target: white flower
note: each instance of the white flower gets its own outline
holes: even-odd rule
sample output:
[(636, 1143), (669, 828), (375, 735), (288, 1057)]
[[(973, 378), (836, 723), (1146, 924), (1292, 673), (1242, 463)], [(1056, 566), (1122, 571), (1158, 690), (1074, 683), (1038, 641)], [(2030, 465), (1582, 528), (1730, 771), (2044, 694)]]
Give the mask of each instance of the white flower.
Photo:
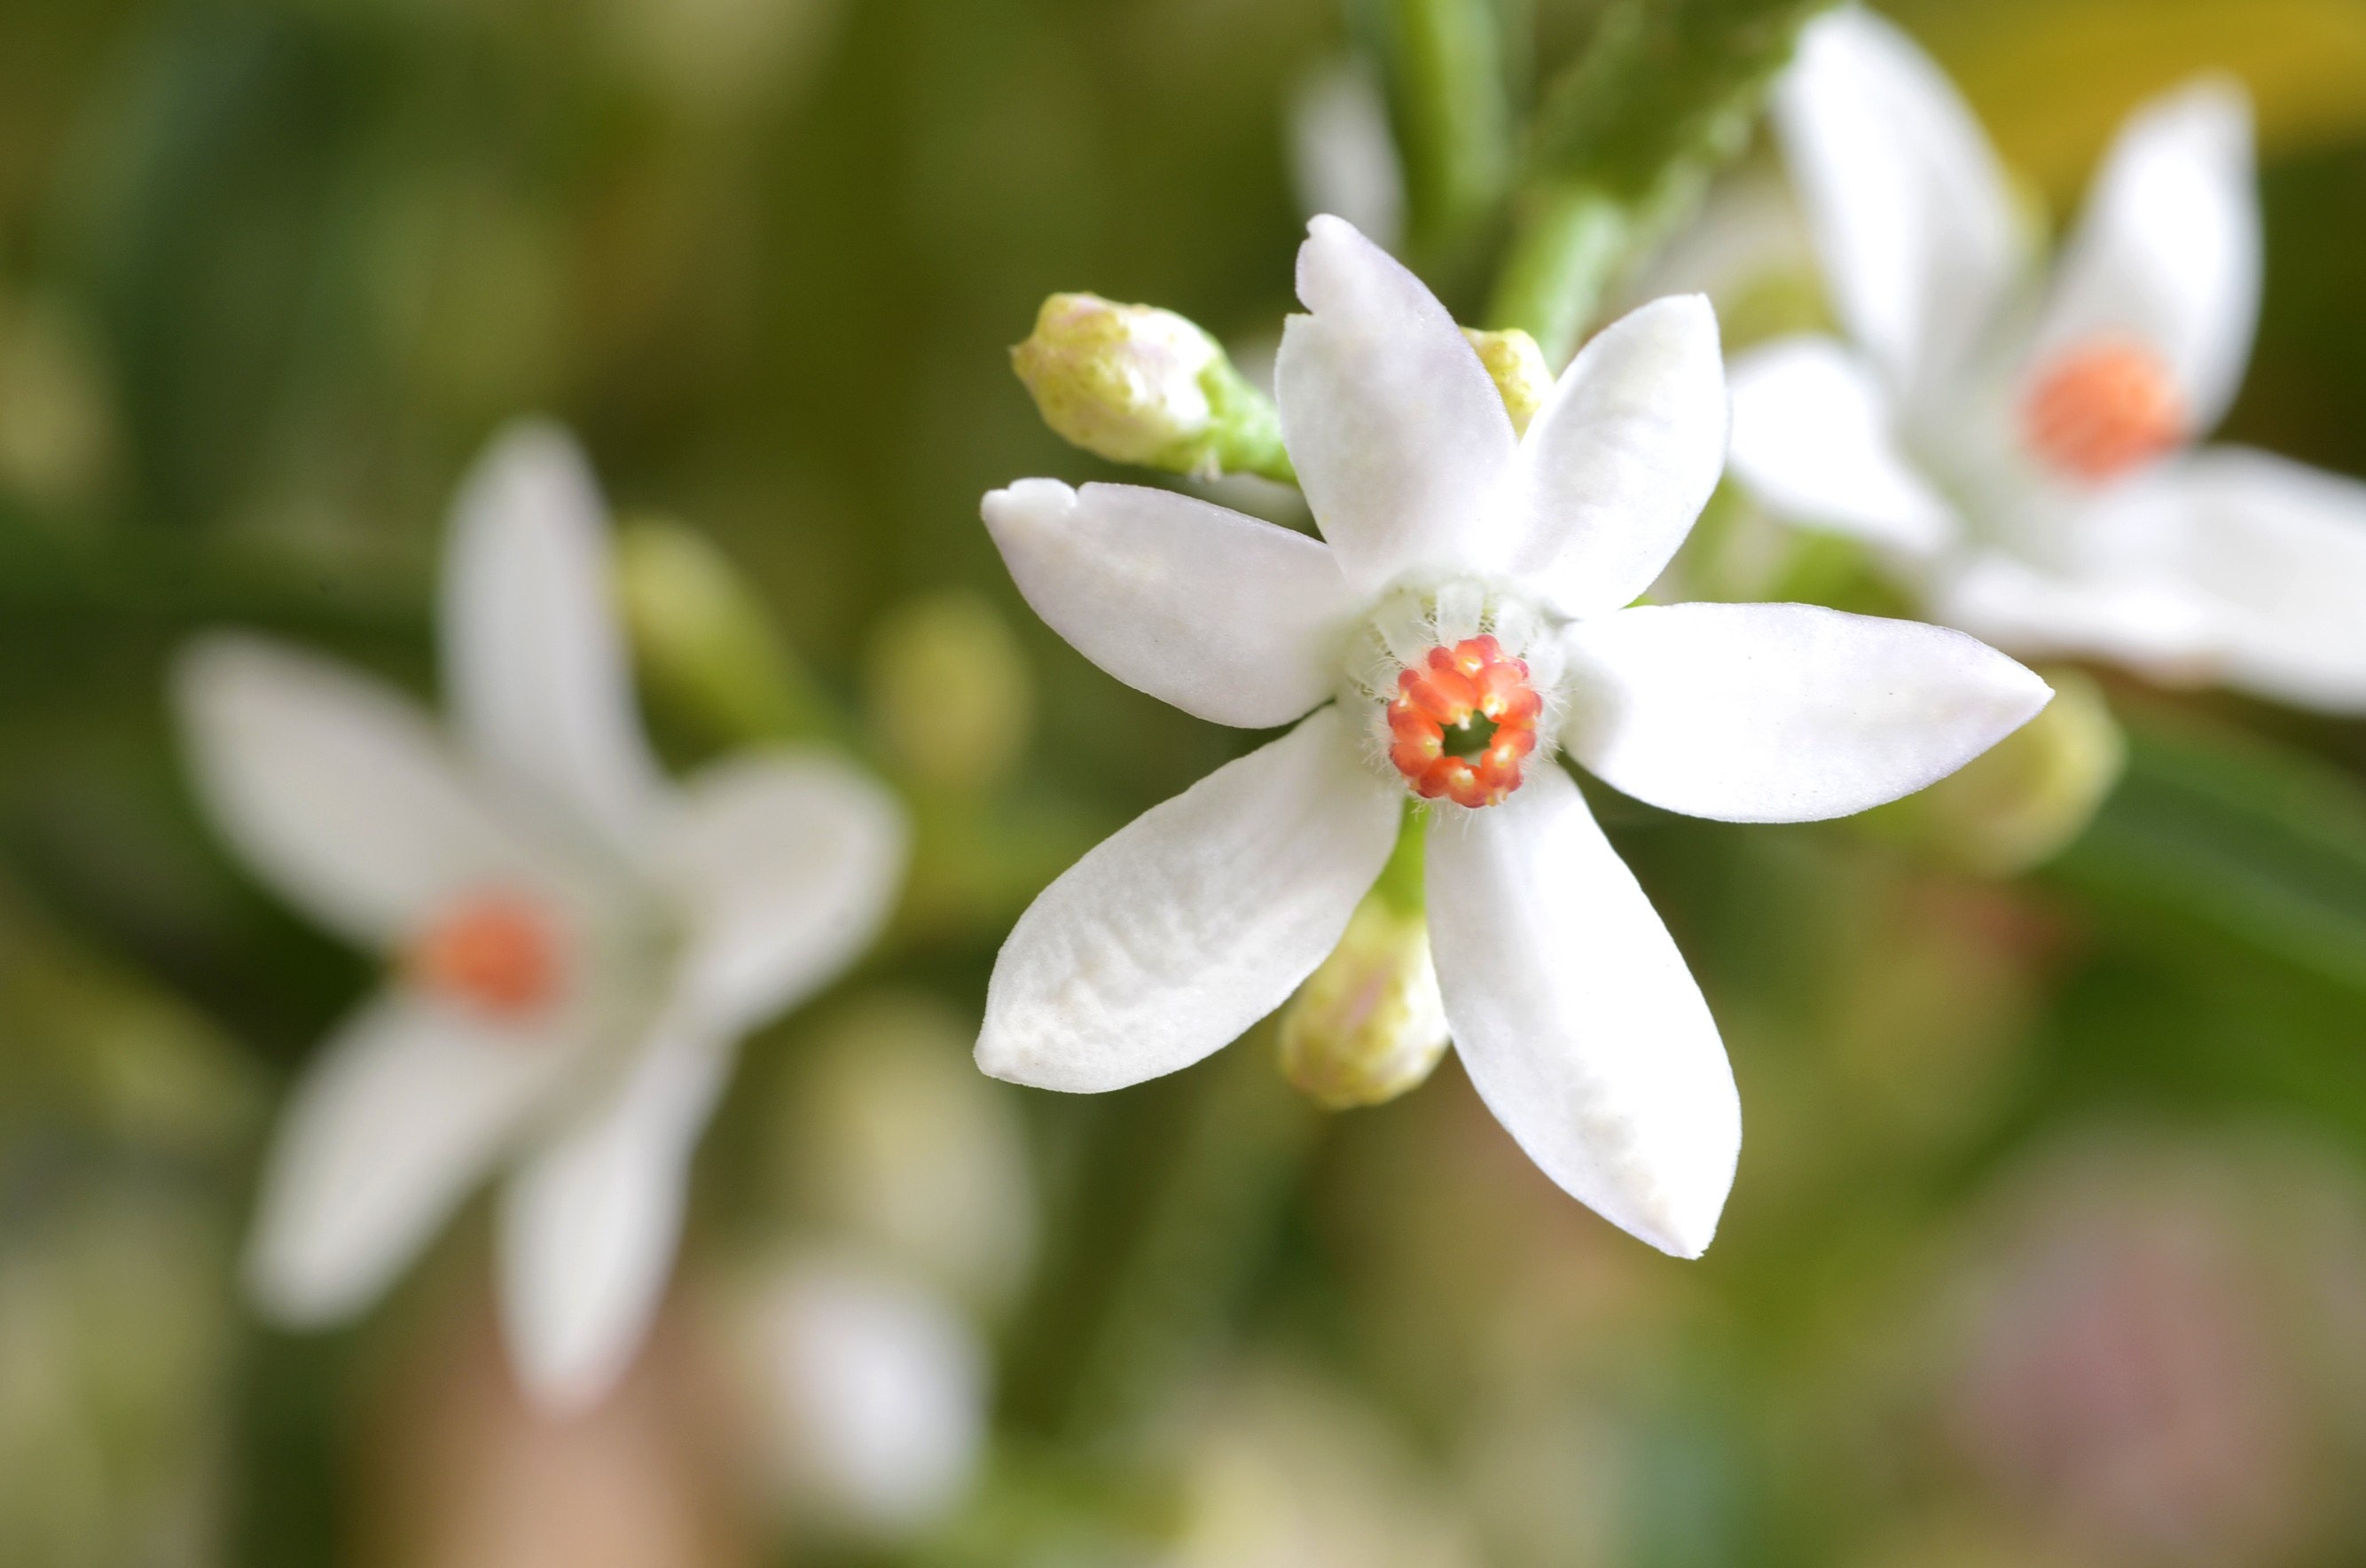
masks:
[(338, 1319), (368, 1303), (482, 1176), (510, 1167), (499, 1211), (499, 1279), (512, 1354), (529, 1390), (561, 1407), (589, 1402), (628, 1363), (663, 1290), (682, 1219), (688, 1162), (744, 1032), (822, 985), (868, 944), (900, 878), (906, 834), (899, 808), (874, 783), (828, 756), (786, 750), (734, 760), (677, 788), (660, 774), (640, 732), (608, 598), (603, 502), (576, 446), (557, 428), (526, 424), (499, 440), (461, 491), (453, 519), (442, 605), (444, 671), (455, 723), (449, 739), (395, 691), (308, 655), (244, 636), (216, 635), (187, 651), (176, 690), (201, 796), (225, 835), (278, 890), (335, 932), (390, 960), (386, 986), (337, 1032), (298, 1087), (269, 1158), (250, 1260), (251, 1287), (265, 1311), (294, 1325)]
[(1734, 367), (1734, 468), (1769, 509), (1791, 520), (1851, 533), (1879, 547), (1941, 619), (2027, 655), (2099, 656), (2166, 677), (2206, 676), (2271, 696), (2339, 710), (2366, 706), (2366, 487), (2257, 451), (2192, 446), (2222, 417), (2242, 378), (2257, 314), (2261, 264), (2247, 104), (2236, 85), (2204, 80), (2146, 105), (2124, 128), (2058, 266), (2038, 276), (1995, 153), (1939, 69), (1889, 23), (1851, 7), (1812, 23), (1777, 94), (1774, 118), (1838, 313), (1853, 344), (1812, 335), (1782, 340), (1739, 357)]
[(1714, 1024), (1681, 955), (1552, 753), (1560, 746), (1618, 789), (1671, 810), (1740, 821), (1800, 820), (1852, 813), (1930, 784), (2026, 720), (2049, 695), (2036, 677), (1963, 634), (1793, 604), (1629, 607), (1688, 531), (1721, 468), (1727, 413), (1714, 315), (1700, 298), (1661, 299), (1604, 331), (1572, 364), (1520, 442), (1477, 353), (1419, 281), (1341, 220), (1318, 217), (1299, 256), (1298, 292), (1313, 313), (1290, 320), (1276, 368), (1284, 436), (1326, 543), (1165, 491), (1031, 479), (987, 496), (983, 513), (1022, 594), (1051, 626), (1110, 674), (1207, 720), (1245, 728), (1297, 727), (1136, 820), (1061, 876), (1018, 921), (992, 976), (977, 1060), (993, 1076), (1065, 1091), (1110, 1089), (1190, 1066), (1279, 1006), (1331, 951), (1391, 852), (1409, 797), (1451, 800), (1427, 824), (1427, 904), (1436, 966), (1455, 1043), (1479, 1092), (1528, 1153), (1563, 1188), (1639, 1237), (1689, 1257), (1709, 1243), (1740, 1147), (1736, 1093)]

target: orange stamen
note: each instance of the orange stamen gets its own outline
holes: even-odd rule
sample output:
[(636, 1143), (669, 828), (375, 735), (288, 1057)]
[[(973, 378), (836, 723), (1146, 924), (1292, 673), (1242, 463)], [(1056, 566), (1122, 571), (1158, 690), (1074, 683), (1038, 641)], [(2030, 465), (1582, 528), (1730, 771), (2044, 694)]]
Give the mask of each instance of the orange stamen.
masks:
[(520, 1021), (548, 1005), (558, 990), (561, 966), (558, 936), (542, 908), (529, 898), (506, 891), (493, 890), (465, 897), (428, 924), (412, 941), (402, 965), (414, 985), (503, 1021)]
[[(1520, 786), (1523, 762), (1538, 743), (1535, 728), (1544, 708), (1525, 662), (1505, 657), (1494, 637), (1482, 636), (1431, 649), (1418, 667), (1403, 670), (1386, 716), (1391, 737), (1390, 761), (1423, 799), (1447, 798), (1471, 808), (1499, 804)], [(1448, 754), (1447, 730), (1465, 730), (1475, 719), (1493, 725), (1493, 733), (1473, 756)]]
[(2057, 470), (2090, 483), (2111, 479), (2176, 447), (2185, 436), (2186, 415), (2168, 367), (2149, 347), (2122, 340), (2108, 340), (2072, 347), (2057, 356), (2034, 379), (2022, 409), (2023, 435), (2039, 457)]

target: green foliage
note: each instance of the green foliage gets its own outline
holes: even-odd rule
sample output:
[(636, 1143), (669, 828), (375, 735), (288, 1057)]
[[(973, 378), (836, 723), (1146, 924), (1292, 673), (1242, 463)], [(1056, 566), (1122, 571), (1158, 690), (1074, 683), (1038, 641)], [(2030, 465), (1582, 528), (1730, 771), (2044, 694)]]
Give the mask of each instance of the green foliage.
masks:
[(2366, 998), (2366, 790), (2348, 773), (2229, 728), (2173, 716), (2152, 716), (2131, 724), (2127, 773), (2083, 838), (2054, 865), (2051, 876), (2141, 929), (2232, 941), (2274, 961), (2291, 964)]
[(1557, 365), (1572, 353), (1617, 270), (1696, 200), (1708, 175), (1744, 147), (1770, 81), (1786, 61), (1800, 26), (1831, 0), (1617, 0), (1602, 17), (1591, 45), (1549, 86), (1531, 129), (1512, 248), (1488, 315), (1492, 325), (1527, 329)]

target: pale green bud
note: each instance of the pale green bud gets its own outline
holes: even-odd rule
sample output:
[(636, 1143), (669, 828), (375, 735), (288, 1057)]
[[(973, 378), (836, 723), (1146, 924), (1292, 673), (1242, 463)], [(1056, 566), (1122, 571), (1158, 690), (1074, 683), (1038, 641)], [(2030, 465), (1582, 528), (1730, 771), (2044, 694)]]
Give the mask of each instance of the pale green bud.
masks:
[(1555, 380), (1538, 344), (1528, 333), (1518, 329), (1493, 331), (1467, 328), (1462, 329), (1496, 386), (1517, 434), (1523, 434), (1552, 388)]
[(1281, 1069), (1293, 1085), (1326, 1109), (1340, 1110), (1385, 1102), (1421, 1084), (1437, 1065), (1449, 1040), (1424, 917), (1377, 890), (1360, 904), (1332, 955), (1301, 986), (1283, 1012), (1279, 1034)]
[(1031, 675), (1015, 634), (991, 603), (971, 590), (950, 590), (913, 599), (890, 613), (872, 638), (866, 667), (866, 697), (872, 724), (885, 750), (920, 783), (946, 791), (976, 791), (1002, 777), (1026, 744), (1032, 719), (1033, 692)]
[(673, 521), (645, 516), (624, 525), (616, 538), (614, 565), (615, 588), (637, 667), (653, 690), (721, 738), (741, 742), (813, 734), (831, 728), (828, 709), (776, 632), (754, 588), (704, 535)]
[(89, 502), (99, 493), (119, 443), (103, 364), (83, 323), (61, 304), (41, 300), (0, 300), (0, 484), (43, 506), (68, 507)]
[(1088, 293), (1056, 294), (1044, 300), (1032, 335), (1012, 350), (1014, 367), (1050, 428), (1072, 444), (1110, 460), (1209, 479), (1244, 470), (1287, 481), (1291, 476), (1272, 402), (1240, 377), (1215, 339), (1181, 315), (1151, 307), (1115, 303)]
[(2034, 718), (1955, 773), (1875, 815), (1877, 824), (1967, 870), (1992, 875), (2011, 875), (2049, 861), (2081, 834), (2122, 775), (2126, 757), (2126, 741), (2097, 682), (2075, 668), (2042, 671), (2056, 695)]

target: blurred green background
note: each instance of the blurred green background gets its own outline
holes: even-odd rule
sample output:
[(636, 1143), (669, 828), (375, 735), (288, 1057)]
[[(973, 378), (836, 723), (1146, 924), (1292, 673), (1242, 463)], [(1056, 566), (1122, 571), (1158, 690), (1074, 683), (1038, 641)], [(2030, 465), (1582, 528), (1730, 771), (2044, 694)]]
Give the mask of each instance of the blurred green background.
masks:
[[(992, 1441), (963, 1496), (911, 1529), (850, 1531), (772, 1489), (706, 1303), (782, 1246), (878, 1229), (861, 1197), (940, 1145), (904, 1125), (934, 1090), (832, 1086), (833, 1061), (960, 1065), (997, 942), (1033, 891), (1105, 832), (1249, 745), (1104, 678), (1024, 612), (975, 518), (979, 495), (1019, 476), (1121, 477), (1044, 431), (1006, 357), (1053, 289), (1160, 303), (1245, 346), (1279, 331), (1301, 221), (1287, 154), (1289, 107), (1309, 75), (1386, 28), (1377, 0), (10, 0), (0, 11), (0, 1562), (38, 1564), (922, 1563), (1946, 1568), (2348, 1563), (2366, 1542), (2366, 730), (2231, 701), (2108, 686), (2133, 744), (2130, 773), (2078, 845), (2021, 881), (1977, 879), (1850, 826), (1736, 829), (1675, 819), (1592, 792), (1697, 971), (1734, 1055), (1750, 1134), (1718, 1247), (1697, 1265), (1650, 1254), (1554, 1191), (1487, 1118), (1453, 1066), (1391, 1106), (1326, 1118), (1281, 1083), (1268, 1031), (1172, 1079), (1095, 1100), (978, 1090), (1022, 1138), (1007, 1280), (978, 1291), (997, 1366)], [(486, 434), (524, 410), (575, 426), (623, 512), (693, 525), (754, 583), (801, 668), (916, 803), (921, 861), (890, 942), (830, 996), (757, 1041), (704, 1154), (676, 1308), (635, 1381), (580, 1430), (519, 1413), (487, 1337), (481, 1216), (459, 1224), (393, 1301), (348, 1333), (287, 1337), (254, 1325), (235, 1295), (235, 1247), (276, 1096), (366, 972), (242, 877), (194, 815), (162, 701), (168, 652), (199, 626), (242, 623), (318, 642), (431, 692), (429, 593), (445, 499)], [(2233, 70), (2259, 101), (2269, 267), (2261, 341), (2228, 436), (2366, 475), (2366, 6), (2356, 0), (1918, 0), (1891, 8), (1948, 66), (2060, 221), (2122, 113), (2196, 69)], [(1500, 0), (1500, 78), (1515, 110), (1588, 45), (1601, 9), (1582, 0)], [(684, 764), (748, 736), (652, 680), (650, 721)], [(1417, 167), (1414, 258), (1467, 314), (1483, 297), (1485, 238), (1424, 247)], [(875, 1111), (888, 1130), (832, 1156), (833, 1133)]]

